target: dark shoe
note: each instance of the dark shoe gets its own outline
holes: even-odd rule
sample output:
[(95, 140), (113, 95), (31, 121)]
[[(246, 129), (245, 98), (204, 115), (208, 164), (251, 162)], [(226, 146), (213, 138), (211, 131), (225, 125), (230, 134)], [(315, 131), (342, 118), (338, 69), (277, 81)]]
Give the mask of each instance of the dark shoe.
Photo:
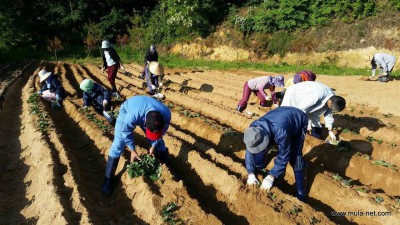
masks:
[(238, 106), (236, 109), (237, 111), (242, 112), (243, 112), (243, 110), (247, 107)]
[(118, 158), (114, 158), (110, 156), (109, 155), (107, 162), (106, 168), (105, 179), (104, 183), (102, 187), (102, 192), (105, 196), (109, 196), (112, 194), (113, 190), (113, 182), (115, 174), (116, 169), (118, 165), (119, 160), (119, 156)]
[(382, 82), (388, 82), (389, 80), (389, 76), (381, 76), (383, 77), (379, 77), (377, 81)]

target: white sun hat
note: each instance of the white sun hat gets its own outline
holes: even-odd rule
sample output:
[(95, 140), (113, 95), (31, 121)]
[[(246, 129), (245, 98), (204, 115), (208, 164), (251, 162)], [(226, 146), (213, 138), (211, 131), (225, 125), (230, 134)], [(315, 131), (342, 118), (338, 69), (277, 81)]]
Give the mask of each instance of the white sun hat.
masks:
[(149, 70), (152, 74), (156, 75), (160, 75), (164, 74), (164, 67), (159, 63), (155, 61), (151, 61), (153, 62), (149, 62)]
[(102, 48), (110, 48), (111, 46), (109, 41), (105, 40), (103, 41), (102, 42)]
[(40, 78), (40, 83), (47, 79), (51, 74), (51, 72), (48, 72), (44, 69), (42, 69), (38, 74)]

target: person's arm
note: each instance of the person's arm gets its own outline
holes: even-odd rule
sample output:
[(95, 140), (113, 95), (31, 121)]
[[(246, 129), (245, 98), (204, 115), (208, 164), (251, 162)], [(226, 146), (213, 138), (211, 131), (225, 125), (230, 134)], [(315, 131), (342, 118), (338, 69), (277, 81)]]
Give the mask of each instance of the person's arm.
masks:
[(275, 86), (273, 86), (271, 85), (269, 89), (270, 91), (272, 100), (274, 104), (277, 104), (276, 92), (275, 91)]
[(56, 92), (55, 92), (57, 100), (61, 100), (62, 96), (64, 96), (63, 93), (65, 91), (62, 86), (58, 79), (59, 78), (54, 78), (53, 80), (52, 78), (52, 83), (54, 87), (56, 90)]
[(85, 107), (89, 107), (91, 103), (91, 96), (85, 92), (83, 92), (83, 102), (84, 102), (83, 106)]
[(130, 113), (127, 113), (125, 116), (122, 129), (122, 137), (126, 145), (130, 151), (134, 151), (135, 149), (134, 137), (133, 133), (136, 126), (136, 125), (138, 118)]
[(326, 126), (328, 130), (331, 131), (333, 127), (334, 118), (333, 117), (332, 110), (330, 109), (328, 109), (324, 114), (325, 128)]
[(279, 129), (277, 132), (275, 136), (275, 140), (278, 145), (278, 152), (276, 157), (274, 161), (274, 167), (270, 170), (269, 175), (273, 176), (275, 179), (279, 177), (285, 170), (288, 163), (290, 159), (290, 155), (291, 143), (290, 137), (287, 136), (287, 132), (285, 130)]
[(101, 91), (103, 95), (103, 99), (108, 101), (110, 104), (111, 97), (110, 92), (105, 88), (99, 85), (100, 87), (100, 91)]

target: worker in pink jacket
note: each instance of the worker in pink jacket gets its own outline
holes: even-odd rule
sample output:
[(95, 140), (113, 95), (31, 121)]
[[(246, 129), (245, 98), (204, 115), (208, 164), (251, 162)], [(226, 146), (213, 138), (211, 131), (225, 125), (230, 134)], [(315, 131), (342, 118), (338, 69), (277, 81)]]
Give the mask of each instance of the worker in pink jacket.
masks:
[[(244, 84), (243, 91), (243, 96), (237, 107), (237, 111), (241, 112), (247, 107), (247, 103), (249, 99), (251, 92), (257, 95), (260, 100), (260, 106), (266, 106), (266, 102), (272, 100), (274, 105), (277, 107), (277, 100), (275, 91), (275, 87), (284, 87), (284, 78), (281, 74), (277, 76), (265, 76), (251, 79)], [(271, 97), (265, 93), (265, 89), (270, 89)]]

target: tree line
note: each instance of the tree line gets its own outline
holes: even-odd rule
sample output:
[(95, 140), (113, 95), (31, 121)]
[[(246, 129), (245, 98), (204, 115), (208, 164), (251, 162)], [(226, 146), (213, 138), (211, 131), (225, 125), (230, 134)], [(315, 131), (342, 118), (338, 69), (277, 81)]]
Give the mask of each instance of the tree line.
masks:
[(89, 52), (98, 46), (102, 39), (109, 39), (113, 43), (118, 43), (122, 45), (135, 44), (142, 47), (149, 43), (170, 44), (180, 41), (189, 41), (196, 37), (206, 37), (215, 30), (223, 21), (227, 21), (228, 26), (242, 33), (246, 36), (262, 33), (288, 32), (320, 25), (325, 25), (334, 19), (339, 19), (348, 23), (375, 15), (381, 11), (400, 10), (400, 0), (379, 1), (375, 0), (317, 0), (313, 1), (303, 0), (294, 1), (290, 0), (179, 0), (139, 0), (135, 1), (123, 0), (34, 0), (27, 1), (17, 0), (3, 0), (0, 9), (0, 50), (4, 51), (19, 47), (25, 47), (33, 50), (52, 45), (54, 51), (54, 42), (59, 42), (66, 46), (73, 45), (86, 46)]

